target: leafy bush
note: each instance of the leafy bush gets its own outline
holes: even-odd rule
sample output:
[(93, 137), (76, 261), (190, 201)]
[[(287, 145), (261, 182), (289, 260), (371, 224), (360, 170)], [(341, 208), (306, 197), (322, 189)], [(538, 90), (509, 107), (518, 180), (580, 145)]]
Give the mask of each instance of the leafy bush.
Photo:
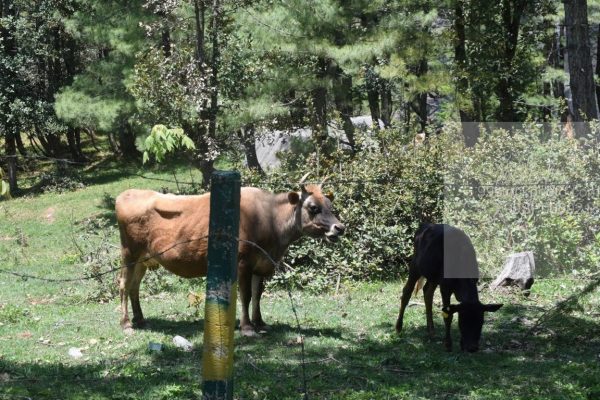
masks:
[(465, 149), (458, 140), (452, 142), (455, 149), (447, 152), (444, 221), (463, 227), (471, 236), (479, 257), (484, 275), (495, 276), (499, 271), (507, 254), (529, 250), (534, 251), (538, 276), (561, 276), (566, 273), (585, 274), (598, 269), (597, 233), (600, 227), (599, 194), (600, 175), (597, 144), (561, 138), (560, 130), (556, 129), (550, 139), (543, 139), (547, 132), (534, 125), (525, 125), (510, 132), (503, 129), (490, 129), (473, 148)]
[(119, 241), (116, 227), (111, 224), (109, 218), (99, 217), (94, 217), (80, 221), (79, 234), (73, 239), (80, 253), (80, 259), (84, 265), (84, 276), (91, 279), (92, 284), (88, 285), (89, 291), (87, 295), (90, 300), (99, 301), (106, 301), (113, 298), (118, 295), (118, 287), (117, 280), (118, 272), (111, 273), (110, 271), (116, 269), (120, 266), (120, 252), (118, 247), (113, 244)]
[(40, 179), (39, 186), (43, 192), (61, 193), (73, 191), (84, 188), (85, 186), (83, 180), (78, 171), (62, 163), (58, 163), (55, 169), (50, 172), (45, 172), (41, 174)]
[(417, 226), (424, 221), (449, 223), (462, 228), (471, 236), (479, 258), (482, 276), (493, 277), (499, 272), (507, 254), (531, 249), (535, 255), (539, 275), (588, 274), (598, 268), (600, 219), (598, 188), (600, 176), (597, 148), (582, 141), (563, 139), (557, 131), (548, 139), (548, 132), (533, 126), (524, 126), (510, 132), (493, 128), (483, 132), (478, 144), (470, 149), (464, 147), (459, 125), (449, 124), (438, 134), (430, 135), (423, 145), (414, 144), (412, 136), (396, 130), (380, 131), (373, 146), (372, 136), (358, 134), (363, 149), (354, 155), (335, 147), (328, 157), (319, 156), (314, 145), (303, 145), (304, 152), (282, 156), (282, 167), (270, 173), (267, 182), (252, 172), (244, 172), (244, 183), (276, 191), (299, 190), (294, 184), (304, 172), (311, 171), (314, 182), (326, 175), (330, 176), (325, 188), (334, 190), (337, 213), (347, 227), (347, 233), (338, 244), (330, 245), (314, 239), (305, 239), (293, 245), (284, 260), (291, 267), (275, 275), (271, 284), (282, 285), (287, 282), (297, 287), (318, 290), (335, 285), (338, 280), (364, 280), (393, 278), (407, 271), (406, 264), (412, 253), (412, 239)]
[[(256, 174), (244, 172), (244, 184), (256, 186), (275, 191), (300, 190), (294, 184), (305, 171), (310, 171), (314, 174), (308, 179), (319, 182), (325, 175), (329, 177), (323, 188), (334, 192), (336, 213), (347, 227), (347, 233), (336, 245), (329, 245), (320, 240), (306, 238), (291, 247), (284, 261), (292, 268), (274, 276), (271, 284), (282, 285), (286, 282), (298, 287), (317, 290), (341, 280), (356, 279), (368, 280), (395, 277), (406, 271), (406, 264), (412, 252), (412, 236), (421, 220), (437, 220), (441, 215), (440, 186), (442, 182), (438, 162), (442, 149), (442, 141), (432, 141), (425, 146), (415, 146), (412, 137), (397, 130), (381, 131), (379, 139), (385, 146), (371, 147), (372, 139), (365, 133), (358, 133), (357, 141), (363, 145), (363, 149), (353, 155), (342, 149), (336, 148), (326, 157), (319, 157), (314, 146), (304, 146), (306, 152), (302, 155), (295, 153), (282, 156), (282, 168), (269, 174), (267, 183)], [(286, 172), (299, 165), (304, 165), (304, 172)], [(315, 176), (318, 169), (321, 176)]]

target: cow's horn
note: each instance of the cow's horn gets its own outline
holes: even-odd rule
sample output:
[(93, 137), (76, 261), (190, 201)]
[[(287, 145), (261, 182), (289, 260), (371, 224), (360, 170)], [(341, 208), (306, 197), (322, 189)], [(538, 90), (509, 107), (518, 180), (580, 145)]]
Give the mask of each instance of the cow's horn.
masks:
[(310, 174), (310, 172), (308, 172), (301, 178), (299, 182), (299, 186), (301, 187), (302, 192), (306, 193), (307, 192), (305, 186), (305, 181), (308, 177)]
[(322, 185), (329, 179), (329, 175), (327, 176), (325, 176), (322, 181), (321, 180), (320, 186), (324, 186)]

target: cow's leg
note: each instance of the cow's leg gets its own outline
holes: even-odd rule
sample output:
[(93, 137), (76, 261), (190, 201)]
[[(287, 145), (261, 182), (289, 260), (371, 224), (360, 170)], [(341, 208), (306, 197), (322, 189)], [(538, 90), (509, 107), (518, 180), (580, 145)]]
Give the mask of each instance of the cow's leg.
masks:
[(396, 330), (398, 334), (402, 331), (403, 321), (403, 316), (415, 286), (420, 277), (416, 272), (409, 271), (409, 276), (407, 281), (403, 289), (401, 298), (401, 302), (400, 306), (399, 313), (396, 324)]
[(239, 290), (242, 309), (241, 310), (240, 326), (241, 334), (244, 336), (255, 336), (256, 332), (249, 318), (249, 307), (252, 297), (252, 273), (248, 264), (244, 261), (239, 261), (238, 274)]
[(434, 294), (437, 284), (432, 282), (428, 280), (423, 288), (423, 294), (424, 298), (426, 315), (427, 325), (427, 331), (431, 338), (434, 334), (433, 311), (432, 313), (433, 302), (433, 298)]
[(132, 321), (134, 326), (139, 327), (143, 327), (145, 324), (145, 322), (140, 304), (139, 297), (139, 290), (141, 282), (148, 268), (144, 265), (138, 265), (135, 270), (129, 291), (133, 314), (133, 318)]
[(119, 282), (121, 309), (121, 320), (120, 324), (123, 329), (131, 329), (132, 325), (128, 313), (128, 308), (129, 296), (134, 277), (136, 265), (135, 260), (130, 257), (128, 250), (122, 249), (122, 264)]
[(253, 275), (252, 278), (252, 319), (251, 321), (257, 331), (266, 329), (267, 325), (265, 323), (262, 318), (260, 307), (260, 302), (262, 294), (264, 290), (264, 277)]
[(447, 311), (450, 305), (451, 297), (451, 291), (443, 285), (441, 285), (440, 290), (442, 299), (443, 309), (443, 315), (445, 326), (445, 336), (444, 343), (447, 351), (452, 351), (451, 326), (453, 315), (452, 313)]

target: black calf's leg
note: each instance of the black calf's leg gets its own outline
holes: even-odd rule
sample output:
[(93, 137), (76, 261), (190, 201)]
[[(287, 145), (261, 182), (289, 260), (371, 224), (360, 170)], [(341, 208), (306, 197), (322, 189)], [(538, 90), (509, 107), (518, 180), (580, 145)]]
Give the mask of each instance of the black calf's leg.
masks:
[(440, 289), (442, 298), (443, 310), (443, 315), (445, 326), (445, 336), (444, 343), (447, 351), (452, 351), (451, 327), (452, 319), (452, 314), (449, 310), (451, 294), (450, 290), (441, 285)]
[(396, 324), (396, 329), (397, 333), (401, 333), (403, 322), (403, 316), (415, 286), (419, 278), (419, 275), (414, 273), (409, 272), (409, 276), (407, 281), (403, 289), (400, 306), (399, 313)]
[(423, 292), (426, 312), (427, 327), (428, 333), (431, 338), (434, 334), (434, 326), (432, 313), (433, 298), (434, 294), (437, 284), (428, 281), (423, 288)]

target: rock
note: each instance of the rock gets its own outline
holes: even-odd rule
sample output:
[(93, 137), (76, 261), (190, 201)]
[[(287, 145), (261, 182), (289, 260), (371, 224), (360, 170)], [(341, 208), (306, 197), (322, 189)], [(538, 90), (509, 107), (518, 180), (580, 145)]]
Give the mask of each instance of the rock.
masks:
[(184, 337), (178, 335), (174, 337), (173, 338), (173, 343), (174, 343), (176, 347), (183, 349), (185, 351), (192, 351), (193, 346), (191, 342), (184, 338)]
[[(299, 143), (308, 142), (313, 135), (312, 129), (305, 127), (288, 131), (278, 130), (266, 131), (258, 132), (255, 143), (256, 154), (260, 165), (266, 171), (271, 169), (278, 168), (281, 164), (279, 153), (292, 150), (295, 141)], [(340, 146), (344, 148), (349, 148), (348, 144), (348, 140), (342, 128), (333, 123), (328, 128), (328, 135), (331, 137), (340, 141)], [(356, 129), (369, 131), (372, 127), (373, 123), (371, 116), (361, 116), (351, 117), (351, 122)], [(364, 146), (374, 147), (377, 145), (374, 138), (362, 144)], [(385, 130), (385, 126), (382, 120), (378, 120), (379, 128)]]
[(149, 350), (152, 351), (158, 352), (162, 351), (162, 345), (161, 343), (149, 342), (148, 347)]
[(529, 251), (513, 254), (507, 257), (502, 271), (490, 285), (491, 289), (495, 289), (501, 286), (506, 286), (515, 285), (519, 286), (521, 290), (528, 291), (534, 282), (535, 265), (533, 252)]
[(72, 347), (68, 351), (69, 356), (75, 359), (79, 359), (79, 358), (83, 357), (83, 355), (80, 349)]

